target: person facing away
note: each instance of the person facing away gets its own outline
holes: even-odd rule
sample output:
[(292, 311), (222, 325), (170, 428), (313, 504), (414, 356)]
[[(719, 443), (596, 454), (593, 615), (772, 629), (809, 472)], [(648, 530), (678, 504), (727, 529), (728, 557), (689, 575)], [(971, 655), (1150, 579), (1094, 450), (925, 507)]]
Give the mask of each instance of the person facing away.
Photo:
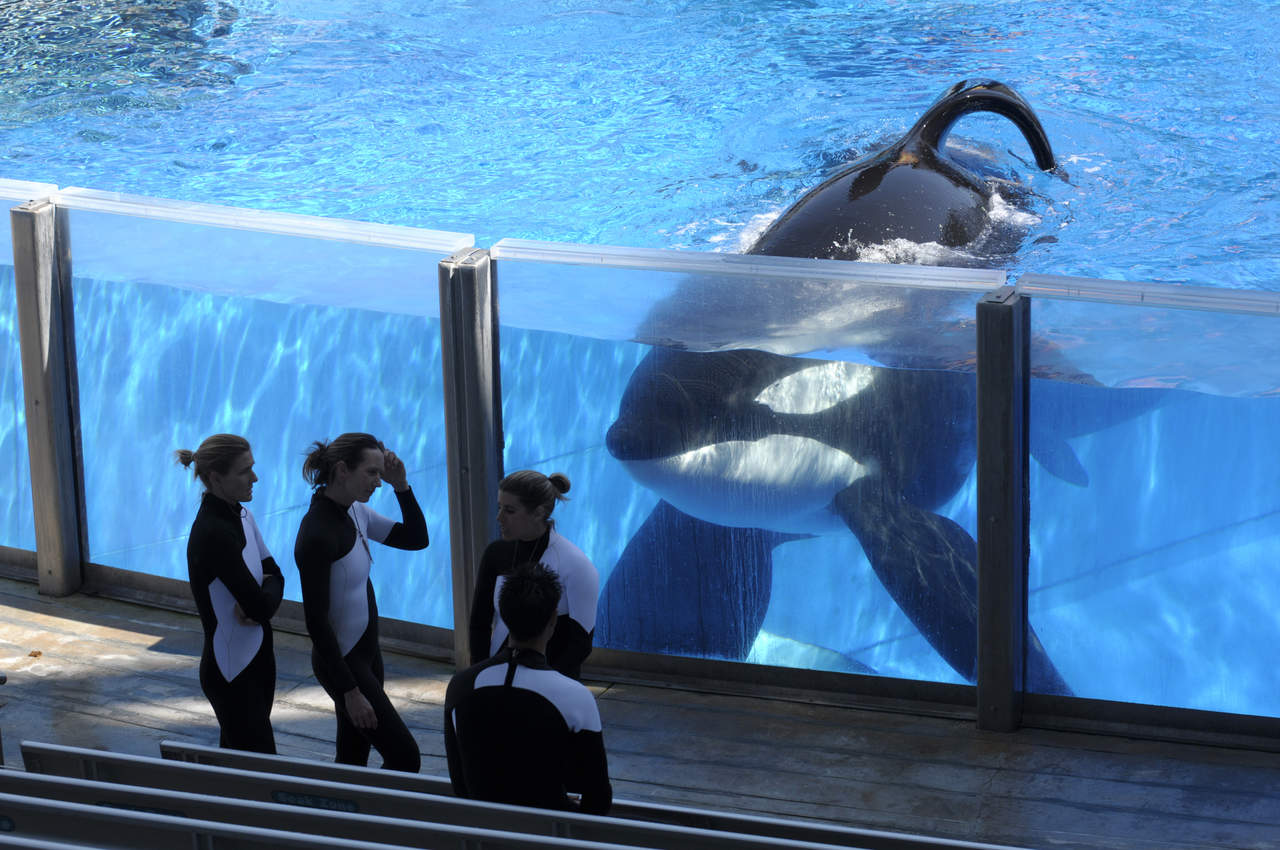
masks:
[[(417, 773), (421, 764), (418, 745), (384, 691), (384, 671), (378, 633), (378, 613), (370, 569), (373, 560), (369, 540), (403, 550), (423, 550), (429, 543), (426, 521), (408, 483), (404, 463), (370, 434), (345, 433), (330, 442), (316, 441), (303, 464), (303, 476), (316, 489), (296, 537), (294, 556), (300, 575), (305, 621), (313, 643), (312, 666), (318, 681), (334, 702), (337, 723), (336, 762), (366, 766), (371, 747), (379, 750), (384, 768)], [(403, 517), (399, 523), (372, 510), (366, 504), (385, 478), (394, 490)]]
[(174, 452), (176, 461), (193, 472), (206, 488), (188, 538), (187, 555), (190, 587), (204, 633), (199, 675), (201, 687), (213, 709), (220, 728), (220, 747), (276, 754), (271, 718), (276, 677), (271, 620), (282, 600), (284, 584), (282, 573), (268, 550), (251, 512), (240, 503), (253, 500), (253, 485), (258, 479), (249, 442), (239, 435), (216, 434), (205, 439), (195, 452), (183, 448)]
[(599, 585), (599, 573), (584, 552), (557, 532), (550, 516), (558, 501), (565, 501), (571, 484), (563, 472), (546, 476), (534, 470), (520, 470), (505, 477), (499, 486), (497, 519), (502, 539), (491, 543), (482, 554), (469, 620), (471, 663), (477, 663), (499, 652), (508, 638), (508, 626), (495, 606), (506, 576), (516, 564), (526, 562), (542, 563), (556, 575), (563, 589), (555, 631), (545, 653), (552, 668), (574, 679), (580, 678), (582, 664), (592, 650)]
[[(451, 782), (456, 796), (496, 802), (605, 815), (613, 801), (600, 718), (594, 697), (584, 685), (550, 668), (545, 653), (556, 627), (561, 588), (556, 575), (544, 565), (524, 563), (509, 572), (499, 594), (499, 610), (510, 631), (509, 645), (498, 654), (455, 675), (447, 688), (444, 709), (445, 748)], [(568, 795), (572, 793), (582, 795), (578, 805)]]

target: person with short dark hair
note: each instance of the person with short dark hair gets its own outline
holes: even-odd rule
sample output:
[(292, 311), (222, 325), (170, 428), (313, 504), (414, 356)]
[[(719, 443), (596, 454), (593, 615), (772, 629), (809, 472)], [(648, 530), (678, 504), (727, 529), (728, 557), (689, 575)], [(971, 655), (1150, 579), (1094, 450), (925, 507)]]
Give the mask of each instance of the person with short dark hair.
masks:
[(174, 453), (177, 462), (194, 473), (206, 488), (188, 538), (187, 555), (190, 588), (205, 633), (198, 679), (220, 725), (220, 747), (274, 754), (276, 750), (270, 716), (273, 707), (276, 675), (271, 619), (282, 601), (284, 584), (281, 571), (268, 550), (251, 512), (240, 503), (252, 500), (256, 464), (248, 441), (237, 434), (215, 434), (205, 439), (194, 452), (183, 448)]
[(534, 470), (521, 470), (506, 476), (499, 485), (497, 521), (503, 538), (488, 545), (481, 557), (469, 620), (471, 663), (478, 663), (502, 650), (508, 636), (508, 627), (495, 605), (506, 575), (517, 563), (540, 562), (558, 577), (563, 590), (558, 609), (557, 625), (545, 652), (550, 667), (574, 679), (580, 678), (582, 664), (592, 650), (599, 585), (599, 573), (584, 552), (557, 531), (551, 515), (558, 501), (565, 501), (571, 485), (568, 476), (558, 472), (548, 476)]
[[(346, 433), (329, 442), (314, 442), (303, 464), (303, 476), (316, 489), (298, 532), (294, 553), (300, 575), (305, 621), (313, 643), (312, 666), (318, 681), (334, 702), (337, 721), (336, 762), (365, 766), (372, 746), (382, 755), (384, 768), (417, 773), (420, 767), (420, 749), (384, 691), (384, 670), (378, 635), (378, 613), (373, 585), (369, 577), (373, 560), (369, 540), (403, 550), (421, 550), (429, 544), (425, 518), (408, 484), (404, 463), (371, 434)], [(368, 508), (366, 504), (384, 479), (394, 488), (403, 518), (399, 523)]]
[[(494, 656), (455, 675), (447, 688), (444, 710), (444, 736), (450, 777), (456, 796), (494, 802), (605, 815), (613, 801), (599, 713), (594, 697), (586, 687), (549, 667), (545, 652), (555, 628), (562, 587), (554, 573), (541, 564), (524, 563), (509, 571), (499, 593), (498, 609), (510, 632), (508, 646)], [(580, 803), (574, 803), (569, 794), (581, 794)]]

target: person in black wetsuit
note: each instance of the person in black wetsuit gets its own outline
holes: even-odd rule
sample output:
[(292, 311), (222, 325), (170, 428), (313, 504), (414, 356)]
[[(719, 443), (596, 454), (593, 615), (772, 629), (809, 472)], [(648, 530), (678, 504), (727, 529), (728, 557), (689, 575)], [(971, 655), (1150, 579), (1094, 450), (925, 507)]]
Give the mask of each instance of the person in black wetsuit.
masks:
[(199, 672), (201, 688), (212, 706), (220, 728), (220, 747), (274, 754), (276, 750), (270, 716), (273, 706), (276, 674), (271, 619), (281, 603), (284, 584), (282, 574), (266, 546), (252, 514), (239, 503), (251, 501), (256, 477), (250, 444), (241, 436), (220, 433), (204, 440), (195, 452), (185, 449), (175, 451), (176, 460), (201, 480), (206, 489), (188, 538), (187, 555), (190, 586), (205, 635)]
[[(425, 518), (409, 486), (403, 462), (370, 434), (346, 433), (327, 443), (314, 442), (303, 465), (303, 475), (316, 490), (298, 531), (294, 555), (300, 573), (305, 619), (313, 643), (312, 664), (318, 681), (334, 701), (337, 719), (336, 762), (366, 766), (371, 746), (381, 754), (384, 768), (417, 773), (421, 764), (418, 745), (383, 690), (384, 674), (378, 635), (378, 616), (374, 588), (369, 576), (371, 562), (370, 540), (403, 550), (421, 550), (429, 544)], [(368, 508), (366, 504), (384, 478), (394, 489), (403, 518), (398, 523)]]
[[(508, 572), (499, 595), (499, 610), (510, 631), (510, 644), (493, 657), (454, 675), (447, 689), (444, 710), (445, 747), (451, 782), (456, 796), (494, 802), (605, 814), (613, 801), (600, 718), (593, 694), (584, 686), (550, 668), (544, 653), (556, 627), (561, 588), (555, 574), (543, 565), (527, 563)], [(573, 802), (570, 793), (581, 794), (580, 805)]]
[(519, 562), (542, 563), (556, 575), (563, 589), (556, 628), (547, 648), (547, 660), (554, 669), (573, 679), (580, 679), (582, 662), (591, 653), (599, 588), (599, 573), (584, 553), (555, 530), (551, 515), (557, 501), (563, 501), (571, 486), (568, 477), (558, 472), (549, 477), (532, 470), (522, 470), (506, 476), (499, 485), (498, 522), (503, 538), (488, 545), (481, 558), (469, 620), (471, 663), (476, 664), (501, 650), (508, 637), (508, 627), (501, 616), (495, 617), (496, 601), (506, 574)]

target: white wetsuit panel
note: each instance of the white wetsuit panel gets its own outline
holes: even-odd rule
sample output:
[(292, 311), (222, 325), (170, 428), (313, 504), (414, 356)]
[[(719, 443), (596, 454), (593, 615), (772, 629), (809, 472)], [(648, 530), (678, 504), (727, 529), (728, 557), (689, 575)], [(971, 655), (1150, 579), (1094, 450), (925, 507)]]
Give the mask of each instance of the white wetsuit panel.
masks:
[[(581, 625), (585, 632), (590, 633), (594, 629), (599, 591), (599, 573), (581, 549), (552, 529), (549, 534), (548, 545), (539, 562), (558, 576), (563, 589), (556, 615), (567, 615)], [(505, 644), (509, 631), (501, 616), (497, 601), (506, 578), (500, 575), (496, 579), (494, 593), (494, 626), (491, 638), (490, 655), (496, 655)]]
[[(580, 683), (567, 677), (552, 669), (534, 669), (518, 664), (512, 682), (512, 687), (533, 691), (547, 699), (559, 712), (572, 732), (584, 731), (601, 732), (602, 726), (597, 704), (591, 692)], [(474, 681), (474, 689), (504, 686), (509, 664), (498, 663), (480, 672)]]
[(369, 606), (367, 587), (372, 559), (367, 540), (384, 542), (394, 525), (394, 521), (368, 508), (364, 503), (354, 502), (348, 512), (357, 530), (356, 539), (351, 550), (332, 564), (330, 575), (330, 602), (329, 619), (342, 655), (349, 653), (364, 633), (369, 623)]
[[(217, 622), (212, 641), (216, 663), (225, 680), (230, 682), (252, 661), (262, 644), (264, 636), (263, 627), (254, 621), (246, 625), (235, 616), (236, 600), (221, 579), (214, 579), (209, 586), (209, 596)], [(248, 509), (241, 507), (241, 519), (245, 540), (242, 556), (244, 563), (260, 587), (263, 580), (262, 562), (271, 557), (254, 519)]]

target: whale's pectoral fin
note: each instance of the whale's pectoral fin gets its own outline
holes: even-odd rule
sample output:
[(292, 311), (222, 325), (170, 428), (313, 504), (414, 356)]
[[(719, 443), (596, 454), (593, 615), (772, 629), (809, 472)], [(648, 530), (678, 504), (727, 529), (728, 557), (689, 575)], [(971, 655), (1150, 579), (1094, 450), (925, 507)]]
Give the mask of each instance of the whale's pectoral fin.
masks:
[(629, 542), (602, 591), (595, 638), (599, 645), (623, 649), (739, 660), (746, 657), (763, 623), (771, 592), (772, 548), (787, 538), (757, 529), (729, 528), (693, 518), (663, 501), (657, 506)]
[(966, 680), (973, 681), (976, 674), (977, 638), (977, 599), (976, 544), (967, 532), (954, 522), (905, 502), (877, 476), (858, 480), (835, 497), (834, 507), (859, 541), (881, 584), (936, 651)]
[(1062, 438), (1033, 431), (1031, 439), (1030, 453), (1045, 470), (1062, 481), (1081, 487), (1087, 487), (1089, 482), (1088, 473), (1070, 445)]
[(1033, 627), (1028, 624), (1026, 642), (1025, 691), (1046, 694), (1073, 695), (1072, 690), (1050, 659)]
[[(955, 522), (902, 500), (895, 489), (874, 476), (860, 480), (837, 495), (833, 506), (859, 541), (877, 577), (894, 600), (932, 646), (955, 671), (968, 681), (975, 681), (977, 661), (977, 546), (971, 535)], [(1071, 693), (1031, 629), (1027, 641), (1027, 689), (1044, 693)]]

